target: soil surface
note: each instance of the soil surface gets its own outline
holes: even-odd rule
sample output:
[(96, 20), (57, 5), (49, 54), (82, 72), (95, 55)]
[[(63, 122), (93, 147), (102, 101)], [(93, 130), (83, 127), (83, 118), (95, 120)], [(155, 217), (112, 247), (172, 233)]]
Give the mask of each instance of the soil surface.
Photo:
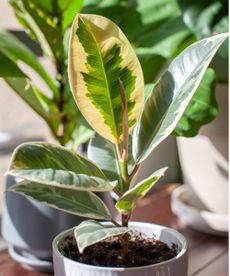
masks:
[(166, 244), (156, 239), (147, 237), (139, 233), (129, 232), (128, 236), (128, 255), (126, 260), (123, 260), (120, 254), (121, 243), (119, 237), (111, 237), (91, 246), (87, 247), (82, 254), (79, 253), (76, 242), (73, 236), (69, 236), (64, 239), (61, 243), (59, 247), (60, 252), (65, 256), (73, 260), (83, 263), (96, 266), (117, 267), (135, 267), (149, 265), (159, 263), (170, 259), (174, 257), (178, 254), (178, 250), (176, 245), (173, 243), (171, 248)]

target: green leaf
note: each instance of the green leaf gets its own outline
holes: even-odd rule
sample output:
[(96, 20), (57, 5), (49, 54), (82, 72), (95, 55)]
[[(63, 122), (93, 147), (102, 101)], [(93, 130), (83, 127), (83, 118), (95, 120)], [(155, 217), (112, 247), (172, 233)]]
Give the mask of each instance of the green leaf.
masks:
[(147, 83), (145, 86), (145, 95), (144, 93), (145, 100), (146, 102), (146, 100), (149, 96), (153, 90), (154, 84), (150, 83)]
[[(123, 191), (123, 187), (120, 168), (118, 158), (116, 151), (115, 145), (107, 140), (106, 140), (97, 134), (96, 134), (94, 138), (92, 138), (89, 144), (88, 149), (88, 155), (89, 159), (95, 162), (103, 172), (107, 178), (111, 181), (113, 181), (117, 180), (118, 184), (116, 188), (121, 192)], [(131, 139), (128, 140), (130, 141), (129, 148), (129, 157), (128, 168), (130, 174), (133, 168), (134, 161), (132, 157), (132, 152)]]
[(54, 0), (56, 1), (50, 0), (33, 0), (34, 8), (36, 8), (38, 11), (39, 16), (46, 16), (48, 21), (48, 19), (57, 16), (61, 17), (60, 18), (60, 23), (59, 23), (64, 31), (69, 25), (72, 21), (75, 15), (80, 9), (82, 5), (83, 1), (84, 0)]
[(120, 213), (127, 213), (132, 210), (135, 206), (136, 201), (146, 195), (147, 193), (154, 185), (164, 174), (167, 169), (168, 168), (162, 168), (154, 173), (146, 179), (137, 184), (122, 195), (118, 200), (115, 206)]
[(120, 93), (120, 79), (123, 83), (128, 107), (128, 113), (129, 129), (133, 128), (140, 113), (143, 104), (144, 84), (142, 71), (138, 60), (130, 44), (122, 32), (113, 22), (106, 18), (95, 15), (77, 15), (73, 24), (71, 34), (69, 54), (69, 75), (71, 87), (77, 104), (80, 110), (93, 129), (105, 138), (116, 144), (122, 137), (122, 105)]
[(52, 185), (44, 185), (34, 182), (23, 181), (18, 184), (11, 187), (10, 191), (16, 192), (31, 198), (49, 206), (72, 214), (89, 218), (111, 220), (111, 215), (108, 209), (100, 198), (91, 192), (80, 191), (63, 188), (51, 186)]
[(21, 24), (26, 28), (32, 38), (36, 40), (41, 46), (43, 50), (46, 54), (55, 58), (56, 63), (59, 67), (63, 65), (65, 57), (63, 41), (65, 32), (67, 28), (72, 21), (75, 15), (80, 9), (82, 5), (83, 0), (59, 0), (55, 1), (51, 0), (9, 0), (9, 1), (13, 8), (16, 16)]
[[(224, 16), (214, 27), (214, 32), (219, 33), (228, 32), (229, 28), (229, 20), (228, 16)], [(228, 53), (229, 45), (228, 40), (223, 43), (218, 52), (223, 58), (227, 58), (228, 57)]]
[(104, 139), (100, 136), (99, 135), (95, 135), (95, 136), (90, 142), (88, 148), (88, 155), (89, 159), (93, 161), (98, 165), (105, 175), (110, 181), (118, 180), (118, 186), (120, 186), (121, 188), (122, 182), (121, 175), (118, 158), (116, 152), (116, 150), (114, 144)]
[[(166, 64), (167, 59), (161, 56), (162, 55), (157, 55), (150, 53), (144, 53), (142, 54), (138, 54), (138, 57), (142, 67), (144, 76), (145, 84), (151, 83), (156, 80), (156, 76), (158, 76), (161, 72)], [(135, 50), (138, 51), (138, 48)]]
[[(228, 11), (227, 7), (228, 5), (227, 0), (205, 0), (201, 1), (197, 0), (190, 1), (182, 0), (178, 0), (178, 3), (182, 11), (183, 17), (185, 23), (192, 32), (196, 35), (198, 39), (204, 38), (210, 36), (215, 33), (219, 33), (228, 32), (228, 25), (229, 27), (228, 18)], [(221, 49), (217, 52), (221, 55), (226, 58), (228, 55), (228, 41), (226, 40), (220, 48)]]
[(84, 174), (89, 176), (93, 176), (105, 179), (105, 177), (101, 170), (92, 162), (86, 158), (77, 154), (73, 153), (72, 151), (68, 150), (64, 147), (56, 145), (43, 142), (34, 142), (32, 143), (25, 143), (16, 148), (13, 154), (12, 160), (10, 166), (10, 170), (31, 169), (53, 169), (67, 171), (71, 171), (77, 174)]
[(165, 58), (169, 58), (173, 56), (173, 55), (181, 44), (192, 34), (185, 26), (181, 17), (175, 17), (177, 18), (168, 19), (159, 29), (150, 31), (144, 36), (139, 38), (139, 45), (136, 49), (136, 53), (139, 55), (147, 54), (150, 55), (159, 55)]
[(138, 56), (143, 69), (145, 83), (155, 81), (160, 71), (166, 62), (166, 57), (171, 58), (184, 41), (191, 33), (181, 19), (181, 12), (175, 0), (159, 0), (149, 1), (145, 0), (129, 1), (111, 1), (103, 0), (96, 3), (95, 1), (84, 1), (82, 12), (86, 13), (99, 14), (109, 18), (121, 28), (131, 43)]
[(0, 78), (10, 77), (25, 78), (26, 76), (14, 62), (9, 58), (1, 52), (0, 53)]
[(168, 69), (159, 80), (154, 87), (153, 91), (147, 99), (140, 119), (134, 131), (133, 138), (133, 153), (135, 160), (139, 163), (145, 159), (159, 143), (169, 136), (176, 126), (198, 86), (211, 60), (220, 46), (227, 37), (227, 34), (221, 34), (200, 41), (191, 45), (178, 55), (170, 65)]
[[(215, 24), (217, 24), (223, 17), (228, 15), (228, 10), (226, 9), (227, 1), (225, 0), (201, 0), (203, 1), (195, 0), (191, 1), (183, 0), (178, 0), (179, 7), (181, 8), (185, 24), (196, 34), (199, 39), (209, 36), (213, 33)], [(224, 32), (228, 30), (223, 30)]]
[[(76, 14), (76, 12), (79, 12), (82, 6), (83, 2), (83, 0), (59, 0), (59, 6), (62, 11), (62, 27), (64, 31), (69, 25), (70, 25)], [(45, 2), (48, 0), (44, 0)]]
[(93, 137), (95, 132), (88, 126), (80, 121), (81, 118), (78, 118), (77, 117), (76, 122), (71, 122), (74, 123), (74, 128), (72, 131), (71, 135), (71, 139), (69, 139), (69, 141), (66, 146), (68, 147), (68, 146), (72, 149), (78, 149), (80, 145), (85, 144), (83, 143), (88, 143), (91, 138)]
[(9, 86), (28, 104), (32, 107), (35, 112), (36, 112), (45, 120), (52, 130), (57, 130), (59, 123), (59, 118), (57, 109), (53, 102), (44, 95), (38, 88), (33, 85), (31, 81), (27, 78), (9, 77), (10, 78), (7, 77), (4, 79)]
[(89, 246), (99, 242), (109, 237), (120, 235), (125, 233), (129, 231), (130, 230), (126, 227), (110, 227), (103, 225), (98, 222), (91, 220), (87, 221), (83, 221), (79, 226), (75, 227), (74, 232), (75, 238), (77, 242), (78, 248), (80, 253), (83, 253), (84, 249)]
[[(56, 93), (57, 89), (57, 88), (54, 82), (43, 68), (43, 66), (39, 63), (37, 58), (31, 51), (31, 50), (22, 43), (16, 38), (8, 32), (5, 31), (0, 29), (0, 52), (1, 52), (6, 56), (16, 63), (20, 61), (25, 63), (37, 72), (42, 79), (43, 79), (50, 89)], [(0, 66), (1, 70), (3, 71), (5, 67), (5, 63), (1, 61)]]
[(48, 55), (54, 57), (58, 65), (62, 64), (64, 60), (63, 34), (62, 28), (62, 24), (60, 15), (61, 11), (59, 9), (57, 1), (47, 0), (48, 1), (40, 0), (10, 0), (10, 4), (14, 7), (15, 14), (19, 21), (28, 30), (32, 37), (34, 39), (39, 42), (44, 52)]
[(8, 174), (15, 176), (20, 177), (26, 180), (43, 184), (51, 185), (53, 186), (74, 189), (81, 191), (94, 191), (98, 192), (111, 191), (114, 187), (116, 183), (111, 183), (105, 180), (98, 177), (90, 176), (83, 174), (78, 174), (71, 171), (62, 170), (47, 168), (49, 169), (18, 169), (9, 171)]
[(189, 137), (197, 135), (199, 130), (201, 126), (210, 122), (218, 115), (218, 111), (217, 102), (215, 96), (215, 91), (216, 77), (215, 73), (213, 69), (209, 68), (206, 72), (200, 84), (190, 102), (182, 116), (173, 133), (173, 135), (180, 136), (184, 136)]

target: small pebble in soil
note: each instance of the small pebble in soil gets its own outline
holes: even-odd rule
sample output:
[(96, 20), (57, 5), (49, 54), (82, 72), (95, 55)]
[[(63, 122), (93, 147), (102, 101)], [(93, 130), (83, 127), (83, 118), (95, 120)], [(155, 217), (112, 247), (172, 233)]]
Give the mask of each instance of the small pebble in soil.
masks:
[(159, 263), (170, 259), (174, 257), (178, 254), (178, 247), (173, 243), (171, 248), (165, 243), (155, 239), (156, 238), (147, 237), (140, 233), (129, 232), (128, 237), (128, 255), (125, 261), (121, 258), (120, 252), (121, 244), (119, 237), (110, 237), (98, 243), (88, 247), (84, 250), (83, 255), (79, 253), (76, 242), (73, 235), (70, 235), (67, 237), (60, 243), (59, 248), (60, 252), (65, 256), (73, 260), (87, 264), (96, 266), (117, 267), (133, 267), (144, 266)]

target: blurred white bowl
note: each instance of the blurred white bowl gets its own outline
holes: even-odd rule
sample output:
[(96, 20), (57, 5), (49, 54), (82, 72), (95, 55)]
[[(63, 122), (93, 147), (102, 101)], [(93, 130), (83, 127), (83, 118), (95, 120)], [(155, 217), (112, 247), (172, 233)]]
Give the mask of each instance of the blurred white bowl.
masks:
[(193, 206), (187, 202), (187, 189), (186, 185), (182, 185), (173, 191), (171, 199), (171, 206), (173, 213), (179, 217), (186, 225), (192, 228), (205, 233), (223, 236), (228, 236), (228, 217), (227, 215), (215, 213), (198, 209)]

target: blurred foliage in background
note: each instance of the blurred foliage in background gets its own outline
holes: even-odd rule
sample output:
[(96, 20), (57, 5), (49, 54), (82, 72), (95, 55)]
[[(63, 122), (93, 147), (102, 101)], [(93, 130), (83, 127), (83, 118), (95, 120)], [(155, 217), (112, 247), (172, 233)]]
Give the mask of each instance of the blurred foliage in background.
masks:
[[(109, 18), (119, 25), (132, 44), (139, 58), (144, 74), (146, 86), (146, 94), (150, 93), (159, 74), (165, 69), (172, 59), (186, 47), (197, 40), (214, 34), (228, 31), (228, 0), (156, 0), (152, 1), (142, 0), (38, 0), (9, 0), (17, 18), (31, 38), (35, 40), (41, 47), (44, 55), (52, 59), (56, 69), (56, 78), (52, 79), (50, 75), (27, 46), (20, 42), (8, 32), (1, 30), (0, 53), (0, 74), (15, 91), (21, 97), (47, 122), (53, 134), (60, 144), (69, 146), (74, 150), (82, 143), (87, 141), (93, 133), (77, 109), (71, 95), (67, 75), (67, 54), (69, 27), (76, 12), (100, 14)], [(227, 80), (227, 66), (228, 46), (226, 41), (213, 64), (218, 73), (217, 77), (214, 70), (208, 69), (194, 97), (173, 134), (177, 135), (190, 136), (196, 135), (200, 127), (214, 119), (219, 112), (215, 98), (215, 87), (216, 81)], [(35, 86), (34, 81), (19, 67), (19, 61), (25, 63), (34, 70), (43, 80), (51, 92), (49, 96)]]

